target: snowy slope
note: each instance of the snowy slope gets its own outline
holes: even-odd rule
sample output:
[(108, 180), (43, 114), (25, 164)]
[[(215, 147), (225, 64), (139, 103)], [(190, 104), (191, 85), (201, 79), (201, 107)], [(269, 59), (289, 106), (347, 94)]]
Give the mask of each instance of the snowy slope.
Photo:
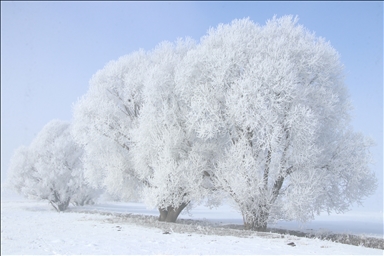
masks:
[[(139, 224), (115, 216), (92, 213), (83, 213), (75, 211), (123, 212), (134, 211), (141, 214), (156, 215), (156, 211), (148, 211), (140, 204), (131, 204), (127, 205), (116, 203), (108, 203), (84, 207), (72, 207), (70, 212), (62, 213), (57, 213), (45, 202), (26, 200), (8, 193), (2, 193), (1, 208), (1, 254), (126, 254), (254, 254), (304, 254), (308, 255), (325, 254), (331, 255), (338, 254), (350, 255), (355, 254), (383, 255), (382, 250), (342, 244), (315, 239), (301, 238), (295, 236), (271, 234), (241, 236), (240, 232), (229, 235), (208, 235), (184, 229), (182, 224), (174, 224), (168, 228), (151, 227), (147, 225)], [(291, 242), (295, 243), (295, 248), (286, 244)], [(235, 216), (235, 212), (228, 212), (229, 216)], [(164, 234), (166, 230), (170, 234)]]

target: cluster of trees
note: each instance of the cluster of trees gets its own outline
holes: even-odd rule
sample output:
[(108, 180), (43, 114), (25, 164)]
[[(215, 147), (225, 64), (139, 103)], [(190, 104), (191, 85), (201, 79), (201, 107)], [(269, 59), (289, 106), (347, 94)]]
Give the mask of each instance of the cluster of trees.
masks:
[[(322, 211), (344, 212), (353, 202), (358, 202), (374, 191), (376, 184), (375, 176), (369, 168), (371, 140), (351, 130), (349, 114), (351, 107), (343, 80), (343, 70), (338, 54), (329, 43), (309, 32), (297, 23), (297, 18), (286, 16), (268, 21), (265, 26), (259, 26), (248, 19), (236, 20), (229, 24), (212, 29), (197, 43), (190, 39), (162, 43), (150, 52), (138, 51), (109, 63), (91, 78), (89, 90), (74, 107), (74, 119), (67, 137), (73, 147), (79, 147), (81, 154), (72, 149), (70, 158), (80, 160), (81, 175), (72, 181), (102, 189), (124, 200), (143, 200), (148, 206), (158, 208), (161, 221), (175, 222), (183, 208), (204, 202), (213, 207), (228, 198), (242, 214), (245, 228), (265, 231), (268, 223), (280, 219), (307, 221)], [(11, 169), (26, 172), (26, 149), (19, 149)], [(65, 183), (59, 174), (64, 167), (70, 169), (67, 164), (53, 165), (50, 175)], [(27, 186), (23, 183), (17, 183), (21, 191)], [(55, 197), (50, 194), (49, 199), (54, 202)], [(56, 153), (50, 150), (50, 157)]]

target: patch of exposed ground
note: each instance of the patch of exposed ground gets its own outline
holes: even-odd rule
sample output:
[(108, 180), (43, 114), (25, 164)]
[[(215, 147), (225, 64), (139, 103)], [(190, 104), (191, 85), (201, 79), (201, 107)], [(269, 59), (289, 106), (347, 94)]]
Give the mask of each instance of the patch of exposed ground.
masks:
[(343, 234), (337, 234), (329, 232), (305, 232), (283, 229), (270, 228), (265, 232), (246, 230), (245, 231), (242, 225), (221, 225), (204, 221), (185, 219), (178, 219), (176, 223), (159, 222), (157, 217), (153, 216), (133, 214), (129, 213), (113, 213), (96, 210), (92, 211), (86, 210), (67, 211), (95, 214), (110, 216), (106, 221), (113, 223), (129, 223), (163, 230), (164, 234), (175, 233), (191, 233), (209, 235), (211, 235), (245, 237), (256, 236), (270, 238), (284, 238), (285, 235), (290, 235), (299, 237), (314, 238), (352, 245), (384, 250), (384, 239), (382, 238), (368, 237), (359, 235)]

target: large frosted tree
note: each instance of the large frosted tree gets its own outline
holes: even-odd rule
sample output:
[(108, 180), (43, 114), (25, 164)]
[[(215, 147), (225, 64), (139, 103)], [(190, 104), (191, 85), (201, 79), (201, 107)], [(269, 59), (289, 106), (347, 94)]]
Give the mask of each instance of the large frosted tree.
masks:
[(85, 177), (93, 186), (107, 190), (111, 194), (123, 200), (134, 200), (139, 197), (142, 187), (148, 184), (146, 178), (140, 177), (134, 168), (130, 152), (132, 145), (132, 129), (136, 126), (142, 103), (141, 91), (146, 78), (149, 61), (147, 54), (142, 50), (123, 57), (116, 61), (112, 61), (94, 75), (91, 80), (89, 90), (77, 103), (74, 107), (74, 117), (72, 134), (76, 142), (84, 148), (85, 152), (83, 159)]
[(189, 50), (195, 46), (194, 41), (188, 40), (180, 40), (174, 44), (165, 42), (159, 45), (155, 50), (146, 53), (142, 51), (136, 52), (109, 63), (105, 68), (97, 72), (91, 80), (89, 91), (76, 105), (74, 109), (74, 124), (73, 135), (78, 143), (84, 147), (86, 153), (83, 159), (85, 167), (85, 175), (92, 184), (104, 188), (110, 193), (124, 200), (140, 199), (145, 201), (149, 206), (158, 208), (160, 213), (160, 220), (174, 222), (182, 210), (192, 201), (200, 201), (210, 191), (203, 166), (208, 164), (207, 159), (210, 155), (200, 153), (211, 150), (206, 143), (199, 145), (194, 132), (186, 129), (185, 108), (174, 93), (175, 81), (174, 83), (175, 68)]
[(8, 185), (20, 193), (29, 198), (48, 200), (57, 211), (65, 211), (71, 201), (76, 204), (81, 205), (91, 202), (97, 195), (97, 191), (91, 188), (84, 179), (82, 165), (80, 158), (84, 151), (74, 142), (70, 134), (70, 123), (58, 120), (52, 120), (40, 131), (29, 147), (23, 146), (17, 149), (12, 157), (9, 170)]
[(136, 170), (142, 178), (147, 180), (148, 184), (143, 191), (143, 199), (147, 204), (158, 208), (160, 212), (160, 219), (169, 222), (175, 222), (181, 211), (191, 203), (197, 203), (206, 197), (211, 191), (211, 185), (207, 176), (203, 173), (211, 163), (210, 158), (213, 147), (204, 141), (197, 139), (194, 131), (189, 129), (187, 125), (186, 112), (187, 108), (175, 92), (175, 69), (189, 51), (195, 47), (194, 41), (188, 40), (179, 40), (174, 44), (167, 42), (161, 44), (150, 54), (151, 64), (143, 91), (143, 106), (139, 118), (139, 124), (133, 134), (134, 142), (132, 153)]
[(264, 26), (258, 26), (248, 19), (236, 20), (227, 25), (220, 25), (215, 29), (211, 29), (194, 51), (190, 52), (178, 67), (176, 87), (180, 97), (189, 108), (187, 116), (189, 128), (195, 130), (200, 138), (209, 141), (225, 141), (224, 154), (217, 154), (215, 166), (208, 172), (216, 188), (231, 197), (243, 216), (245, 227), (250, 229), (265, 230), (268, 222), (280, 219), (307, 221), (321, 211), (344, 212), (353, 202), (359, 202), (373, 191), (376, 185), (375, 177), (369, 168), (371, 142), (360, 134), (352, 131), (349, 124), (349, 115), (351, 107), (343, 80), (343, 70), (338, 54), (329, 43), (309, 32), (289, 15), (279, 19), (273, 18)]

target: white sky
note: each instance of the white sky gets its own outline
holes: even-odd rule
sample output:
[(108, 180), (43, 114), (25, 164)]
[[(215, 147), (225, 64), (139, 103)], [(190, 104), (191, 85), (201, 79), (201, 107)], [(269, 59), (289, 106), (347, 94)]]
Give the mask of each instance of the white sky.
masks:
[(72, 105), (87, 91), (89, 78), (108, 62), (139, 49), (150, 50), (162, 41), (174, 41), (180, 37), (191, 37), (198, 41), (210, 27), (215, 27), (220, 23), (230, 23), (233, 19), (248, 17), (255, 22), (262, 25), (275, 14), (279, 17), (287, 14), (298, 15), (300, 23), (317, 35), (326, 38), (340, 54), (346, 70), (346, 84), (349, 90), (354, 108), (352, 125), (354, 129), (372, 137), (377, 144), (372, 150), (375, 165), (373, 167), (379, 181), (377, 193), (366, 200), (363, 207), (355, 207), (354, 211), (383, 211), (383, 2), (377, 2), (71, 2), (2, 2), (1, 1), (1, 181), (5, 179), (9, 161), (15, 149), (22, 145), (29, 145), (33, 139), (46, 123), (53, 119), (72, 120)]

